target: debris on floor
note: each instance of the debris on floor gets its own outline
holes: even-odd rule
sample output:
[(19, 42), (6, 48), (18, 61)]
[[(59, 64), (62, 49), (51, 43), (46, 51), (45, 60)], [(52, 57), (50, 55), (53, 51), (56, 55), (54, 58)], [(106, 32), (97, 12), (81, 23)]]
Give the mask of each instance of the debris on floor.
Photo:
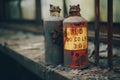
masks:
[(94, 45), (92, 41), (89, 41), (88, 53), (89, 55), (89, 64), (87, 68), (83, 69), (72, 69), (67, 67), (62, 64), (54, 66), (52, 65), (45, 65), (45, 59), (44, 55), (45, 51), (44, 46), (44, 36), (42, 35), (37, 35), (30, 33), (19, 32), (6, 30), (0, 30), (0, 43), (5, 46), (6, 46), (22, 55), (27, 57), (35, 62), (39, 64), (43, 64), (46, 68), (46, 72), (53, 72), (51, 71), (57, 72), (57, 73), (70, 79), (71, 80), (120, 80), (120, 76), (119, 78), (120, 72), (120, 47), (116, 46), (113, 47), (113, 62), (114, 68), (115, 69), (111, 70), (107, 67), (107, 44), (101, 42), (100, 45), (100, 61), (99, 66), (95, 66), (91, 63), (94, 63), (94, 52), (93, 54), (94, 49)]

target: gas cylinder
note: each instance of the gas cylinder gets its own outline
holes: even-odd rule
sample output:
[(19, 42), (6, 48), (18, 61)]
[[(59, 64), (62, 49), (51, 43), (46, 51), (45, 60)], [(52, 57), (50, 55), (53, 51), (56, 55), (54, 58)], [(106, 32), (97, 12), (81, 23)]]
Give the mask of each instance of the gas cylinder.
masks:
[(46, 20), (45, 18), (44, 24), (45, 34), (45, 61), (47, 65), (51, 65), (49, 64), (55, 65), (62, 64), (63, 62), (63, 36), (62, 31), (63, 23), (63, 19), (64, 18), (60, 17), (60, 13), (61, 9), (60, 10), (59, 6), (55, 6), (51, 4), (50, 5), (50, 18), (49, 16)]
[(87, 22), (80, 14), (80, 8), (79, 4), (77, 5), (73, 5), (71, 6), (70, 4), (69, 17), (65, 19), (64, 18), (63, 25), (63, 32), (64, 48), (64, 65), (69, 67), (72, 68), (85, 68), (87, 66), (88, 62), (88, 26)]

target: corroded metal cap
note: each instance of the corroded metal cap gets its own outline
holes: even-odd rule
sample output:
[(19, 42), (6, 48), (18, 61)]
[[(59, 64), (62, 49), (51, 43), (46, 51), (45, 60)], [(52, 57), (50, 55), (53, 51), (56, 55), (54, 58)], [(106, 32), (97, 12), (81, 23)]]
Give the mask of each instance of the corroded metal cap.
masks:
[(50, 5), (50, 16), (53, 16), (60, 17), (60, 12), (61, 10), (59, 6), (55, 6), (51, 4)]
[(77, 6), (73, 5), (70, 5), (70, 8), (69, 13), (74, 12), (80, 12), (80, 8), (79, 3)]
[(55, 6), (51, 4), (50, 5), (50, 12), (56, 12), (60, 13), (61, 10), (59, 6)]

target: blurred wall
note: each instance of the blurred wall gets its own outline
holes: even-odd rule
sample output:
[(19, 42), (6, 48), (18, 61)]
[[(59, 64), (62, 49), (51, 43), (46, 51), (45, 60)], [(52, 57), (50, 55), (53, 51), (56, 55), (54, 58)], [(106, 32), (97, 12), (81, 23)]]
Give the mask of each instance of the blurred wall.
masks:
[(31, 20), (35, 19), (35, 14), (36, 16), (35, 9), (35, 0), (22, 0), (21, 4), (22, 14), (22, 18), (25, 19)]
[(116, 22), (120, 22), (120, 0), (112, 0), (114, 1), (113, 4), (113, 21)]
[(9, 2), (10, 15), (10, 18), (15, 19), (19, 19), (20, 17), (20, 12), (19, 8), (18, 1), (13, 1)]
[[(67, 12), (69, 12), (69, 6), (71, 5), (75, 5), (80, 4), (81, 12), (80, 12), (83, 17), (88, 21), (94, 21), (94, 4), (95, 6), (94, 1), (96, 0), (65, 0), (66, 2)], [(20, 4), (21, 8), (22, 15), (22, 19), (31, 20), (35, 20), (36, 16), (35, 0), (22, 0)], [(0, 14), (0, 15), (2, 19), (4, 14), (5, 15), (3, 11), (5, 11), (8, 18), (17, 19), (21, 18), (20, 17), (20, 12), (18, 6), (18, 0), (7, 0), (10, 2), (7, 2), (9, 6), (8, 8), (2, 9), (1, 6), (4, 4), (0, 3)], [(44, 19), (50, 16), (50, 14), (49, 9), (50, 9), (49, 5), (52, 4), (56, 6), (60, 6), (60, 7), (62, 10), (60, 15), (63, 17), (63, 0), (41, 0), (42, 15), (42, 19)], [(107, 20), (107, 0), (100, 0), (100, 19), (102, 22), (106, 22)], [(120, 0), (113, 0), (113, 21), (116, 22), (120, 22), (120, 8), (119, 10), (120, 4), (119, 6)], [(5, 0), (0, 0), (0, 2), (4, 1)], [(7, 12), (6, 10), (8, 10)]]
[(0, 19), (3, 19), (4, 14), (3, 7), (3, 0), (1, 0), (0, 3)]
[[(120, 7), (119, 9), (120, 5), (120, 0), (113, 0), (113, 22), (120, 22)], [(100, 17), (101, 21), (106, 22), (107, 20), (107, 0), (100, 0)]]

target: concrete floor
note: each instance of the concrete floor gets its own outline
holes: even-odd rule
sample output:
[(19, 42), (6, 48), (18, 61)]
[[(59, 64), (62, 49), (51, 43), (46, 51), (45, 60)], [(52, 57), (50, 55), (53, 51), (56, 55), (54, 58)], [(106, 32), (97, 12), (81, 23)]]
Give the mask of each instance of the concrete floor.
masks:
[[(8, 59), (4, 58), (5, 57), (0, 58), (1, 64), (5, 64), (6, 65), (2, 65), (1, 70), (1, 74), (0, 76), (2, 80), (36, 80), (40, 80), (40, 79), (36, 77), (39, 76), (44, 79), (47, 80), (83, 80), (93, 80), (97, 79), (98, 80), (98, 78), (102, 80), (119, 80), (119, 74), (113, 71), (109, 71), (109, 68), (102, 68), (96, 67), (91, 65), (90, 68), (83, 70), (77, 70), (69, 69), (63, 66), (59, 65), (55, 67), (50, 66), (46, 66), (44, 63), (44, 54), (45, 56), (44, 49), (44, 36), (21, 32), (5, 30), (1, 30), (0, 32), (1, 34), (0, 39), (0, 43), (1, 41), (2, 46), (0, 50), (4, 52), (5, 52), (6, 55), (10, 55), (8, 56), (13, 58), (12, 59)], [(92, 50), (89, 52), (91, 53), (94, 48), (94, 47), (93, 43), (91, 43), (89, 48), (92, 48), (88, 50)], [(120, 60), (118, 59), (114, 66), (115, 68), (116, 63), (119, 65)], [(25, 67), (30, 70), (30, 71), (28, 71), (24, 68), (21, 68), (21, 65)], [(106, 45), (105, 47), (103, 43), (102, 45), (104, 46), (103, 49), (106, 49)], [(34, 77), (36, 75), (32, 74), (35, 73), (38, 76)], [(11, 50), (15, 51), (17, 52), (12, 52)], [(7, 49), (5, 46), (5, 45), (8, 47)], [(31, 70), (33, 73), (30, 72)], [(14, 58), (15, 60), (15, 61), (13, 60)], [(19, 64), (17, 63), (18, 61), (19, 63)], [(119, 48), (117, 49), (120, 50)], [(102, 58), (101, 60), (103, 60)], [(103, 63), (102, 64), (103, 66)], [(106, 67), (106, 64), (105, 65)], [(2, 79), (3, 78), (5, 79)], [(118, 79), (115, 79), (116, 78)]]

